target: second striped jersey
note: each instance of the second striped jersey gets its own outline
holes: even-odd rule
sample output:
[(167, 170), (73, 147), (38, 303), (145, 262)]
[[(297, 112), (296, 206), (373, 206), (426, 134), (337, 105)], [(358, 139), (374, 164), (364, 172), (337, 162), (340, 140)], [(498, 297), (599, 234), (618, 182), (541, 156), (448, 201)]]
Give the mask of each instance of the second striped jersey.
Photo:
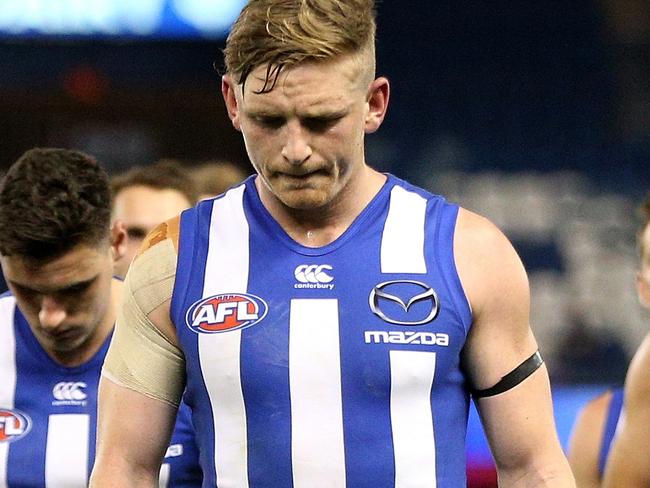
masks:
[[(35, 337), (11, 294), (0, 295), (0, 488), (83, 488), (87, 486), (95, 454), (97, 410), (97, 391), (101, 368), (110, 340), (110, 336), (98, 352), (88, 362), (76, 367), (63, 367), (50, 358)], [(188, 488), (201, 486), (202, 476), (198, 463), (198, 454), (188, 406), (181, 406), (173, 436), (160, 472), (160, 488)]]

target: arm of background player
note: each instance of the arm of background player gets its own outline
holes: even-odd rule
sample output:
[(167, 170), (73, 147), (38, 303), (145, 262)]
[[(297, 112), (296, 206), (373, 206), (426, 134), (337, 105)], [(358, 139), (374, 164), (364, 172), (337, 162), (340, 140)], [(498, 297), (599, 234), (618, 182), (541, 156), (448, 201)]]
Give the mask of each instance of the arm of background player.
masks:
[[(464, 367), (474, 388), (482, 390), (493, 386), (533, 354), (538, 348), (529, 325), (530, 298), (527, 277), (521, 261), (505, 236), (488, 220), (461, 208), (455, 232), (454, 249), (458, 273), (472, 308), (473, 322), (464, 351), (463, 361)], [(476, 402), (497, 468), (500, 487), (575, 487), (572, 474), (557, 437), (553, 415), (547, 368), (543, 365), (514, 388), (494, 396), (480, 399)]]
[(621, 420), (617, 429), (608, 461), (606, 465), (603, 487), (608, 488), (620, 487), (631, 488), (650, 487), (650, 336), (647, 336), (640, 347), (631, 363), (626, 380), (624, 405)]
[(609, 405), (613, 395), (611, 391), (607, 391), (589, 402), (580, 412), (573, 427), (568, 449), (568, 457), (578, 488), (599, 488), (602, 480), (599, 471), (599, 459)]
[(170, 439), (184, 385), (184, 361), (170, 316), (170, 301), (176, 267), (176, 246), (173, 237), (169, 237), (169, 228), (178, 228), (172, 221), (154, 230), (144, 243), (141, 251), (131, 265), (124, 284), (124, 294), (111, 344), (104, 365), (100, 382), (96, 461), (91, 478), (91, 487), (157, 487), (159, 470)]

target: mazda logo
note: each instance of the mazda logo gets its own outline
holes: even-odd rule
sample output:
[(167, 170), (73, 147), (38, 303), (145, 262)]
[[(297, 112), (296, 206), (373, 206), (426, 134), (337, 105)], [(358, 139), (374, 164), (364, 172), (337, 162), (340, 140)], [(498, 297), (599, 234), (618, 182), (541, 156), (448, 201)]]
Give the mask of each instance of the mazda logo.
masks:
[[(369, 298), (369, 305), (373, 313), (385, 321), (392, 324), (408, 326), (415, 326), (425, 324), (435, 319), (439, 311), (439, 304), (437, 295), (433, 288), (422, 282), (411, 280), (394, 280), (381, 283), (375, 286), (370, 293)], [(405, 320), (390, 317), (382, 310), (380, 303), (384, 300), (398, 304), (407, 313), (414, 303), (425, 301), (429, 303), (430, 309), (428, 313), (424, 318), (417, 320)], [(420, 291), (406, 300), (396, 294), (390, 293), (387, 289), (393, 289), (395, 285), (414, 285), (410, 287)]]

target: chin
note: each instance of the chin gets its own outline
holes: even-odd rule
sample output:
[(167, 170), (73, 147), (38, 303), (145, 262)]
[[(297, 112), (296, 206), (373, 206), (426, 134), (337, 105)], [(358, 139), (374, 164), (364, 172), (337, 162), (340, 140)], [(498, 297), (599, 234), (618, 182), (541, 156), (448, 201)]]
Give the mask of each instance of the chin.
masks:
[(284, 205), (292, 209), (299, 210), (308, 210), (317, 209), (326, 206), (330, 200), (324, 192), (305, 191), (292, 192), (281, 196), (280, 199)]

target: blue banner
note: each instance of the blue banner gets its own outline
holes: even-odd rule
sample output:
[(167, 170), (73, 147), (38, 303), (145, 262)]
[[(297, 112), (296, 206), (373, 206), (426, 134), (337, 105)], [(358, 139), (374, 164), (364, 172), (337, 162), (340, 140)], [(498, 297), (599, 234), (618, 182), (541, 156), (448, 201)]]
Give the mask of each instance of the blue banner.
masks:
[(97, 38), (186, 39), (219, 39), (225, 37), (232, 23), (246, 4), (246, 0), (0, 0), (0, 38)]

